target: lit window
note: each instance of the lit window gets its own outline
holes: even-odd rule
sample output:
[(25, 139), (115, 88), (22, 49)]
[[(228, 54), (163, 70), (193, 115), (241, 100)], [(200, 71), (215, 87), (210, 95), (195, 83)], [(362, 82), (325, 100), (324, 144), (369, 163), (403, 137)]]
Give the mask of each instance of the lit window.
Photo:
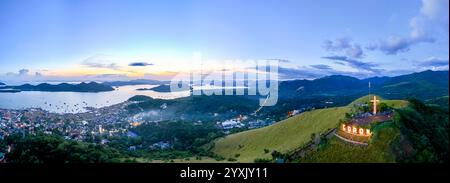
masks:
[(359, 134), (362, 135), (364, 135), (364, 129), (362, 128), (359, 129)]
[(366, 133), (367, 135), (371, 135), (370, 129), (366, 129)]
[(346, 131), (346, 125), (344, 124), (342, 124), (342, 130), (345, 131)]
[(357, 128), (355, 127), (353, 127), (353, 133), (356, 134), (357, 132)]

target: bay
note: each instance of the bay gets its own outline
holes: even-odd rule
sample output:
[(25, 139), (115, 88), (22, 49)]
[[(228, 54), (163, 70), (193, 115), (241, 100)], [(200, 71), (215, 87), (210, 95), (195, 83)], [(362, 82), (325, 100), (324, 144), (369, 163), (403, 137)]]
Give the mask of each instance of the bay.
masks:
[(139, 91), (135, 89), (142, 88), (152, 88), (159, 85), (135, 85), (133, 86), (126, 86), (116, 87), (114, 91), (93, 93), (81, 92), (51, 92), (29, 91), (24, 91), (17, 93), (0, 93), (0, 108), (7, 109), (41, 108), (50, 112), (59, 113), (78, 113), (87, 111), (86, 107), (100, 108), (116, 104), (123, 102), (136, 95), (145, 95), (153, 98), (166, 99), (172, 99), (189, 96), (189, 91), (171, 92), (156, 92), (151, 90)]

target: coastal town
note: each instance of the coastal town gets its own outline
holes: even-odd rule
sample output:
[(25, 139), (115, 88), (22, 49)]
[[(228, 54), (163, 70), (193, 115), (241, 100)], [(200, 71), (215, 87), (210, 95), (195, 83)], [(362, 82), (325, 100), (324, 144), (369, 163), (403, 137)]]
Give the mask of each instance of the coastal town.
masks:
[(80, 141), (86, 141), (101, 135), (116, 136), (126, 134), (128, 129), (133, 126), (125, 108), (128, 104), (128, 102), (124, 102), (122, 103), (102, 108), (88, 108), (87, 112), (79, 113), (67, 113), (61, 114), (48, 112), (38, 108), (33, 108), (17, 110), (13, 109), (0, 109), (0, 139), (12, 134), (19, 134), (23, 135), (40, 133), (60, 135), (67, 139), (70, 139)]
[[(86, 112), (76, 113), (54, 113), (38, 108), (16, 109), (0, 109), (0, 140), (10, 135), (16, 134), (24, 136), (29, 134), (33, 135), (39, 133), (43, 133), (49, 135), (57, 135), (62, 136), (68, 140), (85, 141), (103, 144), (108, 142), (105, 137), (118, 137), (122, 136), (135, 137), (139, 136), (130, 129), (145, 123), (156, 123), (161, 122), (161, 119), (155, 120), (149, 120), (144, 113), (132, 114), (127, 110), (127, 106), (135, 102), (131, 101), (127, 101), (121, 103), (101, 108), (85, 107)], [(216, 128), (223, 130), (224, 134), (229, 134), (233, 129), (244, 130), (264, 127), (277, 122), (270, 119), (251, 119), (246, 115), (241, 115), (234, 118), (216, 122)], [(287, 117), (298, 114), (299, 110), (288, 111)], [(154, 146), (161, 146), (163, 149), (171, 145), (161, 143)], [(194, 122), (195, 125), (202, 125), (202, 121)]]

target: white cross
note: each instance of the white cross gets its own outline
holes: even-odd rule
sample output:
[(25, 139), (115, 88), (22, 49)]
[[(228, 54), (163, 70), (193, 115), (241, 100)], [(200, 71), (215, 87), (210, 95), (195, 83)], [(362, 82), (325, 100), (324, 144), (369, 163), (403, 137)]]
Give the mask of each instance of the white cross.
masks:
[(373, 96), (373, 100), (371, 100), (369, 101), (373, 103), (373, 114), (375, 115), (377, 112), (377, 102), (379, 102), (379, 100), (377, 100), (376, 96)]

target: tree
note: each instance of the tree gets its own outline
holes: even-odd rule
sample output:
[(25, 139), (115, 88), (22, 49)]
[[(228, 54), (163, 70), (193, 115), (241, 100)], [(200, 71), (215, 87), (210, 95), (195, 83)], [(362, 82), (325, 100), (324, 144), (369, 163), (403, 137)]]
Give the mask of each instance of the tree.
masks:
[(402, 132), (412, 144), (415, 153), (410, 157), (399, 157), (399, 161), (410, 162), (449, 162), (449, 131), (448, 112), (439, 107), (433, 106), (428, 106), (421, 102), (415, 99), (409, 99), (410, 106), (407, 108), (398, 110), (398, 115), (394, 119), (396, 123), (400, 128)]
[(382, 112), (387, 111), (391, 109), (392, 108), (385, 103), (380, 103), (379, 106), (380, 112)]
[(89, 143), (66, 140), (59, 136), (39, 134), (35, 136), (27, 136), (24, 138), (17, 136), (9, 136), (7, 140), (9, 144), (14, 146), (13, 151), (5, 155), (8, 161), (8, 162), (19, 163), (96, 163), (119, 162), (119, 158), (125, 157), (117, 151), (118, 150), (102, 146)]

